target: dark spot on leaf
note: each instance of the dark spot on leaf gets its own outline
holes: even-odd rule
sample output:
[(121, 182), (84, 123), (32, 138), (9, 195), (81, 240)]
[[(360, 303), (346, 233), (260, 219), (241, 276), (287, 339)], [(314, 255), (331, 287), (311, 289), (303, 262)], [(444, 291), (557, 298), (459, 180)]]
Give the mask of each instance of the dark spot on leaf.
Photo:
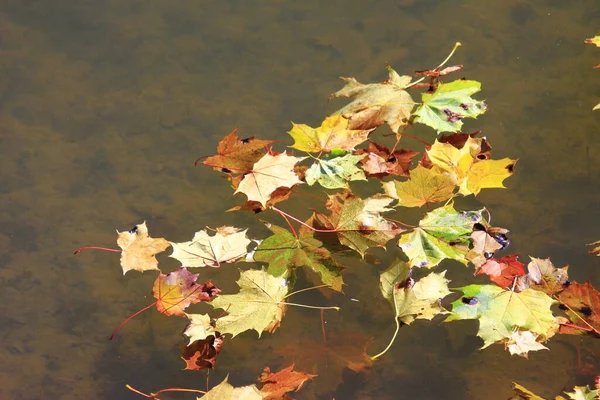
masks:
[(569, 287), (571, 285), (571, 281), (568, 280), (566, 281), (562, 284), (562, 286), (567, 287)]
[(486, 259), (489, 259), (493, 257), (493, 253), (485, 251), (483, 254)]
[(137, 233), (138, 229), (138, 226), (137, 225), (135, 226), (128, 231), (130, 234), (134, 234)]
[(475, 305), (479, 303), (478, 299), (475, 297), (464, 297), (461, 299), (464, 304), (471, 305)]
[(508, 171), (508, 172), (512, 174), (513, 172), (514, 174), (514, 168), (515, 164), (513, 163), (510, 164), (505, 167)]
[(232, 171), (230, 169), (223, 167), (222, 169), (221, 167), (221, 172), (227, 173), (231, 173)]
[(246, 144), (250, 143), (250, 142), (252, 138), (243, 138), (245, 139), (240, 139), (240, 143), (242, 144)]
[(593, 313), (591, 308), (588, 306), (582, 306), (579, 311), (585, 316), (588, 317), (590, 317), (592, 314)]
[(495, 234), (497, 235), (493, 236), (497, 243), (498, 242), (502, 247), (502, 249), (506, 248), (510, 243), (510, 241), (505, 234)]
[(482, 154), (478, 154), (476, 157), (477, 159), (482, 160), (486, 160), (488, 158), (485, 154), (481, 153)]
[(564, 305), (562, 304), (559, 304), (558, 308), (564, 311), (567, 310), (569, 309)]
[(476, 231), (486, 231), (486, 228), (480, 223), (475, 223), (473, 226), (473, 230)]
[(471, 106), (471, 104), (467, 104), (464, 103), (460, 104), (460, 107), (464, 110), (468, 110)]

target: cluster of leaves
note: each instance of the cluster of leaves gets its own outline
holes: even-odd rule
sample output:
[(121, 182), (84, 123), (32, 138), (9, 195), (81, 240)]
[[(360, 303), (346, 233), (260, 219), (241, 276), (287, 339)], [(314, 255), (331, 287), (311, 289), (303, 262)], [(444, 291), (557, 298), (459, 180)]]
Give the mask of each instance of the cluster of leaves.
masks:
[[(587, 386), (576, 386), (573, 388), (573, 392), (565, 392), (569, 399), (578, 400), (596, 400), (600, 399), (600, 376), (596, 376), (595, 389), (591, 389)], [(515, 391), (516, 395), (509, 400), (545, 400), (545, 399), (535, 394), (524, 387), (516, 383), (513, 383), (513, 390)], [(567, 398), (560, 396), (556, 396), (553, 400), (567, 400)]]
[[(226, 338), (233, 338), (245, 331), (274, 332), (283, 321), (296, 280), (297, 270), (303, 267), (316, 274), (322, 285), (342, 294), (344, 267), (334, 256), (347, 248), (364, 258), (373, 247), (386, 247), (392, 239), (405, 255), (380, 274), (380, 294), (391, 303), (397, 333), (400, 326), (446, 314), (445, 321), (472, 319), (480, 321), (477, 335), (483, 339), (483, 347), (500, 342), (512, 353), (526, 357), (528, 352), (547, 348), (542, 343), (557, 333), (600, 336), (600, 293), (589, 283), (581, 284), (567, 280), (567, 267), (557, 269), (549, 259), (532, 258), (526, 269), (515, 254), (497, 258), (495, 254), (509, 246), (508, 230), (491, 226), (488, 209), (457, 210), (455, 204), (460, 198), (478, 194), (485, 188), (503, 188), (503, 181), (515, 172), (516, 159), (491, 159), (492, 147), (485, 137), (461, 132), (464, 118), (476, 118), (488, 109), (484, 102), (471, 97), (480, 90), (480, 83), (465, 78), (443, 83), (444, 77), (463, 66), (442, 68), (443, 64), (432, 70), (419, 71), (413, 76), (401, 76), (388, 65), (388, 78), (380, 83), (363, 84), (352, 78), (342, 78), (347, 84), (331, 97), (351, 97), (348, 104), (324, 119), (319, 128), (295, 123), (289, 133), (295, 142), (289, 147), (303, 153), (302, 157), (272, 149), (275, 141), (240, 137), (236, 129), (219, 142), (216, 155), (197, 160), (225, 174), (235, 193), (243, 193), (248, 200), (229, 211), (250, 210), (256, 213), (273, 213), (287, 224), (287, 228), (267, 222), (272, 234), (265, 238), (249, 238), (245, 229), (226, 226), (197, 232), (190, 242), (176, 243), (150, 238), (144, 223), (118, 235), (123, 271), (159, 270), (155, 255), (172, 246), (172, 257), (182, 262), (179, 269), (167, 274), (160, 272), (153, 290), (159, 312), (190, 319), (184, 333), (191, 342), (181, 350), (187, 369), (213, 368)], [(226, 263), (253, 261), (265, 266), (240, 272), (238, 293), (224, 294), (210, 282), (197, 283), (198, 274), (190, 274), (188, 268), (221, 267)], [(432, 272), (446, 258), (472, 267), (474, 275), (488, 275), (490, 284), (475, 284), (454, 289), (462, 295), (446, 309), (441, 301), (451, 294), (445, 272)], [(319, 187), (328, 192), (321, 209), (303, 221), (275, 206), (298, 193), (302, 185)], [(383, 215), (425, 205), (429, 210), (415, 227)], [(380, 180), (381, 193), (363, 198), (351, 190), (352, 181)], [(406, 132), (414, 123), (429, 126), (440, 136), (431, 144)], [(374, 140), (374, 131), (384, 124), (390, 128), (396, 139), (392, 148)], [(212, 314), (189, 314), (186, 307), (203, 300), (215, 310)], [(404, 137), (426, 144), (422, 152), (397, 147)], [(218, 398), (239, 398), (229, 393), (233, 390), (225, 381), (208, 393), (222, 387)], [(357, 372), (388, 349), (368, 359), (363, 351)], [(409, 90), (427, 88), (416, 103)], [(560, 315), (554, 315), (552, 305), (559, 304)]]

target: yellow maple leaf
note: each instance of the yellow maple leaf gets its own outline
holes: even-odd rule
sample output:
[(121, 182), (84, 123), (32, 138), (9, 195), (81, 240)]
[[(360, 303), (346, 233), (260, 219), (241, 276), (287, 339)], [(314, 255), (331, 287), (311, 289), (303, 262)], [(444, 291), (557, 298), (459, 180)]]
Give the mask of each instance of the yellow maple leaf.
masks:
[(149, 270), (158, 270), (158, 261), (155, 255), (164, 251), (170, 246), (169, 242), (163, 238), (150, 238), (147, 227), (145, 222), (137, 225), (129, 231), (118, 232), (117, 244), (123, 250), (121, 254), (121, 264), (124, 274), (130, 270), (136, 270), (141, 272)]
[(458, 149), (454, 146), (448, 143), (442, 143), (436, 140), (431, 149), (427, 151), (429, 157), (434, 166), (446, 172), (449, 176), (459, 188), (459, 193), (466, 196), (470, 194), (476, 195), (484, 188), (504, 188), (503, 181), (514, 173), (514, 167), (517, 161), (506, 158), (500, 160), (478, 159), (478, 155), (481, 151), (483, 139), (479, 138), (469, 138), (462, 148)]
[(420, 207), (426, 204), (435, 203), (447, 200), (452, 197), (455, 186), (454, 182), (448, 175), (437, 169), (428, 169), (419, 165), (410, 172), (410, 179), (403, 182), (395, 181), (384, 182), (382, 185), (385, 192), (388, 196), (398, 199), (398, 205), (406, 207)]
[(374, 129), (362, 130), (354, 130), (348, 129), (349, 120), (338, 114), (326, 118), (318, 128), (313, 128), (307, 125), (301, 124), (293, 124), (293, 128), (288, 133), (294, 138), (295, 142), (291, 147), (306, 152), (329, 152), (335, 148), (351, 151), (357, 145), (367, 140), (368, 135)]

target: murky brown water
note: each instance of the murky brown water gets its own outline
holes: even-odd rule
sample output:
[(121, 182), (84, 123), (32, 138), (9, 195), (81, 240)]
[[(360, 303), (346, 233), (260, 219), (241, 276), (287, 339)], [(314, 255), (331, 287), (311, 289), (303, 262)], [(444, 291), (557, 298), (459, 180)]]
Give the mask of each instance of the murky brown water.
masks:
[[(186, 321), (148, 312), (128, 324), (113, 343), (106, 340), (113, 329), (129, 314), (152, 302), (150, 291), (154, 274), (121, 276), (117, 254), (89, 252), (72, 257), (73, 249), (90, 244), (114, 246), (115, 233), (146, 219), (152, 234), (176, 241), (189, 240), (193, 232), (207, 225), (258, 226), (252, 214), (222, 212), (242, 200), (232, 197), (228, 184), (208, 168), (193, 168), (195, 157), (212, 153), (220, 137), (239, 126), (241, 135), (288, 140), (289, 121), (316, 125), (342, 103), (328, 104), (327, 95), (341, 87), (340, 75), (355, 76), (363, 83), (385, 79), (384, 62), (389, 61), (400, 73), (436, 66), (457, 40), (464, 44), (452, 62), (465, 63), (464, 76), (482, 81), (490, 112), (466, 128), (481, 128), (493, 145), (495, 157), (519, 158), (518, 173), (507, 182), (508, 190), (486, 190), (477, 198), (492, 211), (495, 225), (511, 228), (514, 253), (551, 258), (558, 265), (571, 264), (571, 278), (600, 284), (600, 259), (588, 255), (585, 244), (600, 238), (600, 113), (590, 110), (600, 99), (600, 71), (591, 68), (600, 62), (600, 50), (582, 43), (584, 38), (599, 34), (600, 4), (596, 1), (340, 1), (226, 1), (182, 0), (36, 1), (4, 0), (0, 9), (0, 202), (3, 211), (0, 215), (0, 397), (4, 399), (140, 399), (123, 387), (127, 383), (147, 392), (170, 386), (205, 388), (205, 374), (184, 370), (176, 348)], [(578, 370), (577, 346), (584, 355), (600, 350), (598, 341), (565, 336), (549, 341), (550, 350), (532, 354), (530, 360), (512, 357), (498, 345), (479, 353), (474, 324), (418, 323), (402, 330), (394, 347), (365, 375), (344, 374), (345, 382), (334, 394), (318, 394), (324, 380), (310, 384), (296, 396), (301, 399), (504, 399), (510, 395), (510, 383), (516, 380), (545, 396), (556, 395), (563, 387), (591, 383), (590, 376)], [(266, 364), (276, 368), (286, 363), (274, 350), (301, 337), (321, 338), (318, 313), (290, 309), (279, 332), (257, 341), (252, 333), (228, 342), (210, 379), (216, 385), (227, 373), (234, 384), (251, 384)], [(360, 298), (360, 304), (334, 297), (344, 311), (326, 314), (331, 337), (340, 329), (375, 337), (370, 353), (380, 350), (394, 331), (391, 312), (375, 291), (377, 277), (374, 268), (355, 261), (346, 276), (348, 296)], [(213, 270), (205, 274), (226, 286), (236, 276), (233, 268), (216, 278)], [(467, 272), (450, 263), (455, 287), (467, 280)], [(178, 264), (162, 255), (161, 264), (170, 269)], [(326, 302), (318, 294), (305, 301)], [(162, 398), (194, 398), (188, 393)], [(298, 215), (310, 203), (298, 202)]]

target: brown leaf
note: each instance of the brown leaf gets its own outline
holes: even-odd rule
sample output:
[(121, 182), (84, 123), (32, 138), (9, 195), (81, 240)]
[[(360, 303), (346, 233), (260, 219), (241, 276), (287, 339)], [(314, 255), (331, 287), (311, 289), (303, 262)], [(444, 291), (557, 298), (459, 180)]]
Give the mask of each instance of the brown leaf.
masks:
[(198, 284), (196, 280), (200, 274), (191, 274), (185, 267), (181, 267), (175, 271), (168, 274), (160, 274), (154, 283), (153, 292), (153, 296), (157, 299), (156, 306), (159, 312), (169, 316), (172, 315), (185, 316), (184, 310), (191, 304), (195, 304), (202, 301), (209, 301), (217, 294), (222, 291), (213, 285), (210, 281), (203, 284)]
[(129, 231), (118, 232), (117, 244), (123, 250), (121, 254), (121, 264), (124, 274), (130, 270), (144, 271), (151, 270), (158, 270), (158, 261), (154, 255), (164, 251), (170, 246), (169, 242), (163, 238), (153, 238), (149, 237), (145, 221), (143, 223), (135, 226)]
[(568, 266), (561, 268), (556, 268), (552, 263), (550, 259), (540, 259), (531, 257), (531, 262), (527, 265), (528, 274), (517, 278), (517, 282), (514, 290), (519, 292), (529, 288), (537, 290), (552, 296), (564, 290), (568, 283)]
[(265, 367), (263, 372), (258, 380), (262, 385), (260, 391), (266, 400), (285, 400), (290, 399), (286, 394), (287, 392), (300, 390), (306, 381), (318, 376), (314, 374), (309, 374), (302, 372), (293, 371), (294, 363), (288, 367), (281, 370), (275, 373), (272, 373), (269, 367)]
[(213, 334), (202, 340), (197, 340), (186, 346), (180, 346), (181, 353), (181, 357), (186, 363), (185, 370), (192, 370), (213, 369), (215, 365), (217, 357), (223, 345), (224, 337), (220, 335), (220, 333), (216, 332), (216, 338)]
[(567, 307), (566, 314), (570, 320), (575, 325), (580, 326), (588, 329), (592, 329), (597, 335), (600, 335), (600, 292), (593, 287), (589, 281), (584, 284), (573, 282), (564, 290), (557, 295), (557, 299), (562, 305)]
[(356, 154), (365, 154), (365, 158), (360, 161), (367, 176), (381, 178), (388, 175), (405, 176), (409, 177), (409, 171), (412, 162), (411, 159), (419, 153), (411, 150), (398, 149), (393, 152), (387, 147), (371, 141), (368, 149), (361, 149)]

